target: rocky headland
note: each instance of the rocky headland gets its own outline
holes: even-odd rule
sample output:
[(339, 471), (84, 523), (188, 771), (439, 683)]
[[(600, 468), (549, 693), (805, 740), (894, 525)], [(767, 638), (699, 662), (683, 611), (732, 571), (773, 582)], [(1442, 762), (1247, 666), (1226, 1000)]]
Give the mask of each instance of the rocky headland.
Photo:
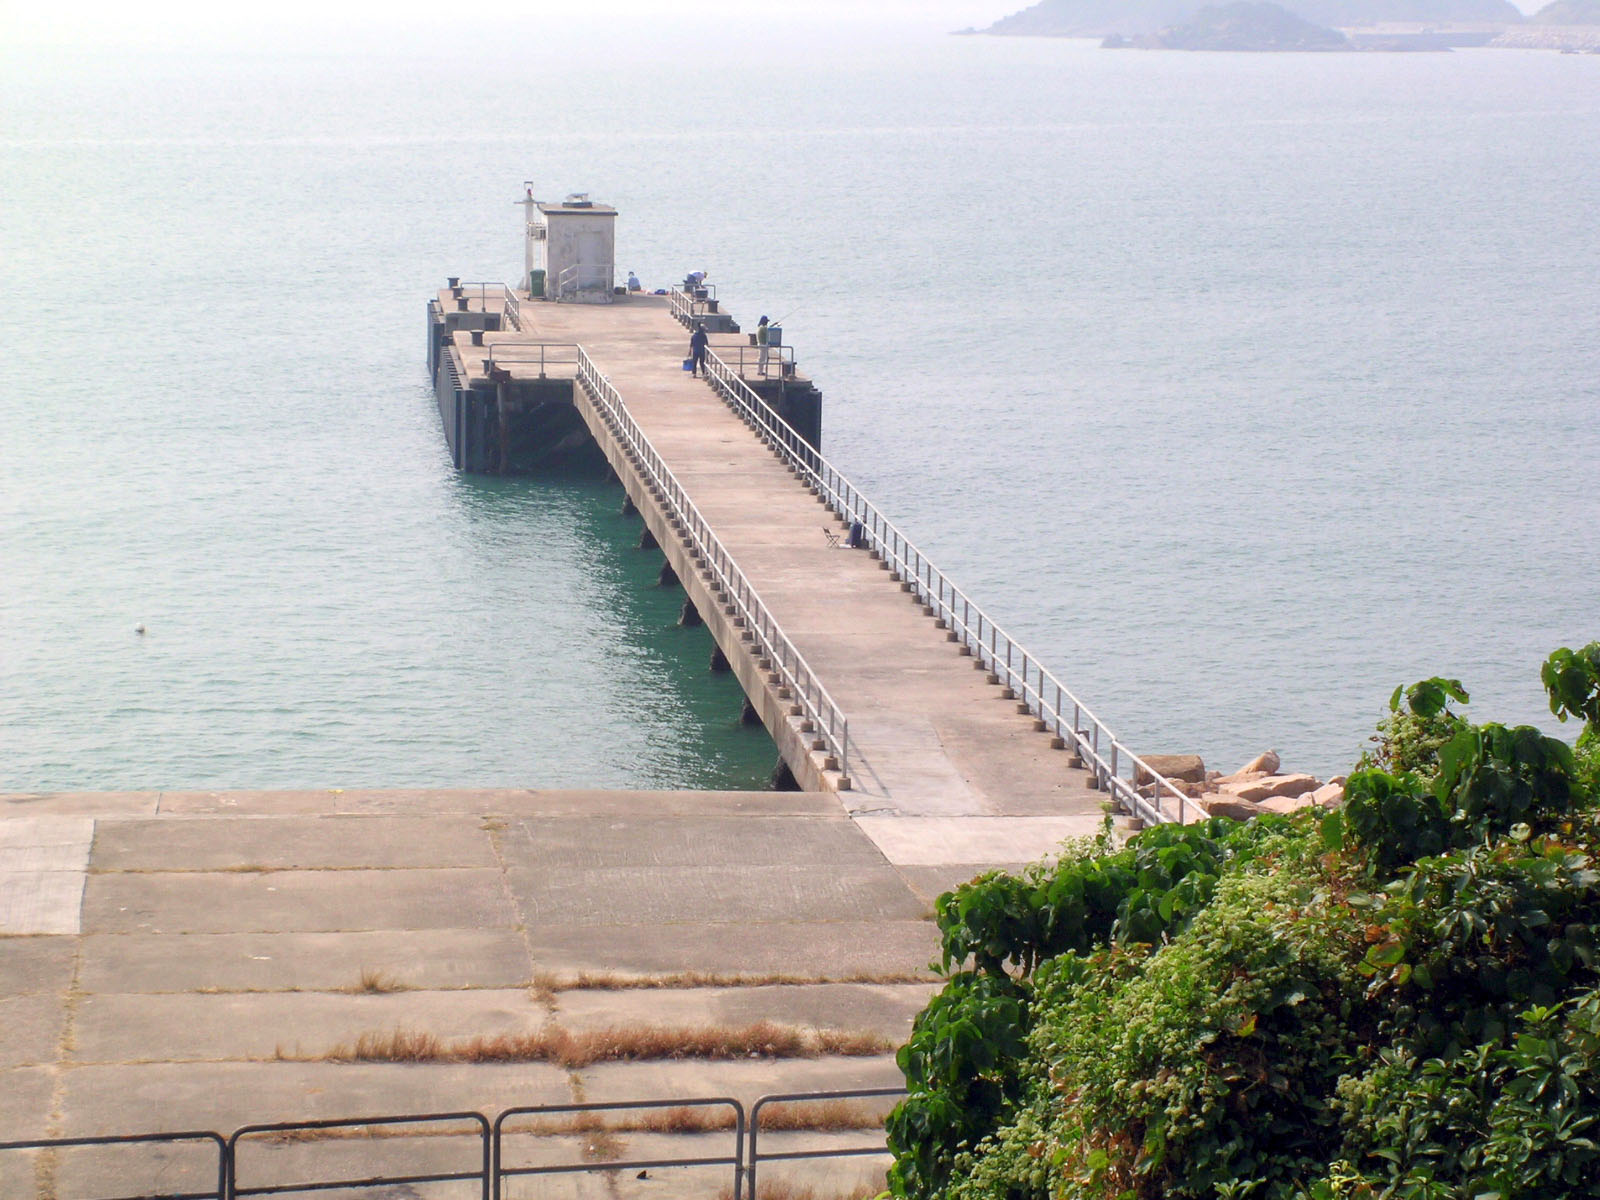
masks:
[(1556, 0), (1531, 16), (1525, 24), (1504, 30), (1491, 44), (1498, 47), (1529, 49), (1548, 49), (1571, 53), (1600, 53), (1600, 0)]
[[(1129, 39), (1184, 25), (1196, 19), (1206, 0), (1041, 0), (1030, 7), (1003, 18), (987, 28), (970, 32), (1001, 36), (1108, 37), (1115, 34)], [(1281, 7), (1294, 16), (1318, 26), (1340, 30), (1384, 24), (1428, 26), (1434, 29), (1453, 25), (1490, 26), (1497, 29), (1521, 24), (1524, 16), (1509, 0), (1285, 0)], [(1560, 3), (1593, 4), (1597, 0), (1556, 0)]]
[(1116, 34), (1103, 40), (1102, 46), (1109, 48), (1268, 52), (1273, 51), (1347, 51), (1355, 48), (1343, 33), (1301, 19), (1278, 4), (1262, 0), (1238, 0), (1234, 3), (1203, 8), (1187, 22), (1128, 39)]
[(1600, 26), (1600, 0), (1554, 0), (1528, 19), (1530, 24), (1565, 27), (1578, 26)]

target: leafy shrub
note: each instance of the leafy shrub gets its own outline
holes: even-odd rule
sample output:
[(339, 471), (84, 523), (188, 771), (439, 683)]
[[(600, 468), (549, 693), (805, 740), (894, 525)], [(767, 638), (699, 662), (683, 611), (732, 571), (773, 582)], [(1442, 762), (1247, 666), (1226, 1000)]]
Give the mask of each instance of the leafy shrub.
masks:
[(1394, 694), (1373, 755), (1351, 777), (1338, 812), (1149, 828), (1119, 848), (1107, 840), (1016, 876), (993, 873), (942, 897), (937, 907), (948, 986), (919, 1019), (900, 1059), (910, 1094), (890, 1119), (891, 1187), (900, 1197), (960, 1200), (1142, 1200), (1250, 1196), (1271, 1200), (1600, 1196), (1600, 681), (1600, 643), (1550, 656), (1543, 675), (1555, 714), (1585, 721), (1577, 750), (1530, 727), (1473, 726), (1448, 707), (1468, 698), (1457, 680), (1430, 679)]
[(1577, 652), (1562, 647), (1551, 654), (1541, 670), (1541, 678), (1549, 696), (1551, 711), (1564, 723), (1570, 716), (1584, 720), (1586, 727), (1580, 738), (1580, 746), (1600, 739), (1600, 642), (1592, 642)]
[(1388, 702), (1389, 715), (1380, 720), (1373, 740), (1377, 749), (1367, 757), (1365, 764), (1396, 775), (1413, 773), (1429, 783), (1437, 772), (1438, 752), (1467, 725), (1466, 721), (1448, 707), (1451, 700), (1465, 705), (1470, 697), (1459, 680), (1434, 677), (1409, 686), (1397, 687)]

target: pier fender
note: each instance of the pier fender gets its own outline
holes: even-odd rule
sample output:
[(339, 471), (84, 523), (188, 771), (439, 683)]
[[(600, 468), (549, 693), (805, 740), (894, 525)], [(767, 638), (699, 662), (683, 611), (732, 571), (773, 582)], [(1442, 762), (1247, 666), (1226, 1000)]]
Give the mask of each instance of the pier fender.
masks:
[(659, 544), (654, 535), (647, 526), (641, 532), (638, 544), (638, 548), (642, 550), (648, 550), (659, 549)]
[(709, 666), (710, 671), (717, 674), (726, 673), (732, 669), (728, 659), (719, 646), (713, 645)]
[(686, 596), (679, 616), (678, 625), (688, 628), (698, 627), (704, 624), (703, 619), (691, 599)]
[[(638, 510), (631, 498), (625, 494), (623, 500), (621, 511), (622, 517), (632, 517), (638, 515)], [(613, 479), (616, 472), (612, 471)]]
[(760, 715), (748, 697), (743, 697), (740, 718), (741, 724), (745, 726), (755, 726), (763, 723)]
[(681, 581), (669, 562), (663, 562), (657, 577), (657, 586), (664, 587), (679, 586)]
[(786, 761), (780, 757), (770, 776), (770, 786), (772, 790), (779, 792), (797, 792), (803, 790)]

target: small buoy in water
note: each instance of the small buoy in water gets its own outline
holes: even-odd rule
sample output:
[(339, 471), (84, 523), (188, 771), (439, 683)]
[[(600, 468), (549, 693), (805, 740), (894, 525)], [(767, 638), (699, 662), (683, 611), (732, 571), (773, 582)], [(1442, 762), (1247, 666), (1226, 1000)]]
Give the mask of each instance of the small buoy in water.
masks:
[(136, 634), (143, 636), (146, 632), (146, 628), (143, 623), (136, 625), (135, 630)]

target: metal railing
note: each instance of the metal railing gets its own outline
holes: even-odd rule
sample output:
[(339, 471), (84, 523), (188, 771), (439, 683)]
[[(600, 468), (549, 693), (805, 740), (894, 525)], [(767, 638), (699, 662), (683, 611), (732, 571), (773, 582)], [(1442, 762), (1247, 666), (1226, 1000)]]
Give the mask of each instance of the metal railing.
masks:
[(579, 264), (568, 265), (558, 273), (556, 284), (556, 299), (588, 290), (601, 291), (609, 298), (614, 286), (614, 268), (601, 264)]
[(546, 377), (550, 368), (562, 368), (558, 376), (563, 379), (577, 377), (579, 346), (574, 343), (517, 343), (494, 343), (487, 347), (488, 353), (485, 359), (485, 372), (496, 366), (522, 365), (537, 366), (540, 379)]
[(801, 718), (800, 731), (812, 736), (811, 750), (825, 752), (824, 770), (839, 770), (838, 790), (850, 789), (850, 744), (848, 719), (782, 629), (709, 524), (634, 420), (614, 386), (579, 346), (579, 380), (596, 404), (627, 456), (635, 463), (649, 489), (666, 507), (671, 524), (689, 541), (697, 564), (709, 572), (715, 597), (725, 608), (744, 639), (753, 641), (759, 667), (774, 674), (779, 698), (790, 702), (789, 716)]
[(475, 289), (480, 309), (484, 312), (491, 312), (490, 301), (491, 292), (503, 319), (503, 325), (521, 331), (520, 300), (510, 286), (502, 282), (471, 281), (459, 283), (457, 288), (462, 296), (471, 299), (468, 293)]
[(703, 283), (694, 290), (704, 292), (705, 296), (696, 296), (687, 291), (682, 286), (674, 287), (669, 290), (669, 309), (678, 322), (690, 328), (698, 317), (717, 310), (716, 290), (713, 284)]
[[(738, 1200), (745, 1169), (742, 1152), (746, 1123), (745, 1109), (737, 1100), (727, 1097), (558, 1104), (518, 1107), (503, 1112), (493, 1123), (492, 1200), (501, 1200), (503, 1184), (511, 1178), (624, 1170), (641, 1172), (670, 1167), (732, 1167), (732, 1196)], [(655, 1156), (647, 1158), (588, 1160), (531, 1166), (508, 1166), (506, 1160), (507, 1122), (520, 1117), (548, 1117), (570, 1115), (575, 1118), (571, 1131), (580, 1134), (601, 1134), (615, 1132), (600, 1119), (600, 1113), (646, 1110), (727, 1110), (727, 1121), (733, 1133), (733, 1153), (723, 1155)], [(531, 1132), (548, 1136), (548, 1132), (536, 1129)]]
[[(215, 1147), (215, 1163), (196, 1162), (216, 1184), (203, 1190), (140, 1189), (125, 1200), (237, 1200), (241, 1197), (400, 1188), (429, 1183), (472, 1183), (483, 1200), (502, 1200), (510, 1181), (525, 1177), (682, 1167), (732, 1168), (732, 1200), (755, 1200), (758, 1163), (886, 1155), (885, 1142), (762, 1151), (758, 1138), (762, 1115), (773, 1105), (904, 1096), (903, 1087), (763, 1095), (748, 1109), (731, 1096), (521, 1106), (504, 1110), (493, 1120), (477, 1111), (385, 1115), (245, 1125), (228, 1135), (212, 1131), (165, 1132), (0, 1142), (0, 1152), (52, 1153), (97, 1147), (116, 1149), (194, 1143)], [(695, 1137), (732, 1135), (729, 1153), (667, 1154), (628, 1159), (589, 1155), (576, 1161), (537, 1164), (513, 1163), (506, 1143), (514, 1138), (610, 1135), (621, 1133)], [(262, 1173), (255, 1154), (245, 1154), (241, 1171), (241, 1148), (255, 1142), (277, 1147), (344, 1146), (355, 1140), (370, 1141), (371, 1152), (356, 1159), (361, 1175), (350, 1175), (350, 1155), (335, 1155), (334, 1175), (317, 1169), (315, 1154), (296, 1154), (287, 1165), (297, 1169), (298, 1179), (282, 1180), (282, 1163), (272, 1173), (278, 1182), (246, 1182), (249, 1175)], [(424, 1139), (434, 1146), (444, 1142), (471, 1143), (451, 1165), (438, 1153), (404, 1171), (397, 1168), (395, 1145)], [(602, 1114), (641, 1110), (699, 1110), (711, 1114), (699, 1120), (607, 1124)], [(110, 1187), (139, 1189), (139, 1173), (131, 1164), (118, 1162)], [(168, 1158), (152, 1165), (169, 1179), (175, 1164)], [(73, 1193), (77, 1200), (90, 1200), (80, 1179)]]
[[(236, 1130), (227, 1140), (226, 1168), (229, 1200), (247, 1196), (273, 1195), (332, 1190), (364, 1190), (377, 1187), (408, 1187), (421, 1183), (478, 1181), (483, 1200), (490, 1200), (492, 1171), (491, 1126), (487, 1119), (476, 1111), (411, 1115), (400, 1115), (248, 1125)], [(285, 1140), (298, 1137), (310, 1141), (339, 1136), (338, 1131), (360, 1131), (400, 1127), (435, 1126), (443, 1124), (476, 1126), (472, 1134), (457, 1134), (477, 1139), (476, 1167), (471, 1170), (437, 1171), (306, 1180), (244, 1187), (239, 1182), (239, 1147), (242, 1139), (269, 1136)]]
[(748, 1146), (745, 1157), (746, 1196), (754, 1200), (757, 1194), (757, 1169), (760, 1162), (787, 1161), (883, 1155), (889, 1153), (881, 1138), (872, 1145), (817, 1147), (796, 1150), (760, 1152), (758, 1141), (762, 1114), (769, 1105), (906, 1096), (905, 1088), (878, 1088), (822, 1092), (766, 1095), (757, 1100), (750, 1110)]
[[(1187, 821), (1189, 797), (1120, 742), (1111, 730), (1026, 649), (999, 626), (957, 586), (837, 468), (807, 442), (717, 353), (707, 352), (707, 376), (733, 410), (845, 521), (860, 524), (863, 544), (876, 555), (972, 657), (1064, 746), (1070, 748), (1092, 773), (1097, 788), (1108, 792), (1122, 809), (1148, 822)], [(1148, 777), (1148, 796), (1141, 792), (1140, 777)]]
[[(794, 376), (796, 369), (794, 346), (784, 345), (769, 345), (768, 372), (785, 378)], [(722, 351), (729, 361), (737, 350), (737, 373), (745, 378), (759, 370), (761, 346), (741, 344), (735, 347), (723, 347)]]
[[(207, 1131), (186, 1131), (11, 1141), (0, 1143), (0, 1152), (35, 1151), (51, 1152), (96, 1147), (124, 1147), (138, 1145), (174, 1145), (184, 1143), (206, 1143), (214, 1146), (217, 1153), (214, 1190), (196, 1191), (164, 1191), (160, 1200), (227, 1200), (229, 1193), (231, 1154), (230, 1142), (218, 1133)], [(125, 1184), (131, 1175), (125, 1168), (118, 1176)]]

